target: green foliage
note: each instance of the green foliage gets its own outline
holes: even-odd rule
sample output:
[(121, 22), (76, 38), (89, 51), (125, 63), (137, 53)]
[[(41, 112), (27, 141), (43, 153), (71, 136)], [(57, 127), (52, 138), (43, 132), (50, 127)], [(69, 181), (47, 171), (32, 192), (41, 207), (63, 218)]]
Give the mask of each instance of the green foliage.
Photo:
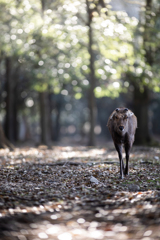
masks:
[[(39, 91), (46, 91), (48, 88), (56, 94), (66, 90), (78, 99), (84, 96), (90, 85), (89, 73), (90, 69), (89, 63), (90, 57), (88, 51), (88, 32), (86, 6), (86, 0), (78, 1), (67, 0), (45, 1), (43, 7), (40, 0), (28, 0), (16, 1), (12, 0), (8, 1), (0, 0), (0, 27), (1, 35), (0, 39), (1, 57), (3, 59), (7, 56), (18, 60), (13, 66), (13, 72), (15, 69), (15, 65), (19, 67), (21, 74), (25, 78), (30, 79), (30, 88)], [(99, 1), (90, 0), (90, 6), (93, 10), (93, 18), (92, 29), (94, 37), (93, 41), (94, 63), (97, 82), (96, 81), (95, 96), (99, 98), (104, 96), (117, 97), (121, 91), (125, 92), (132, 83), (137, 84), (142, 91), (145, 85), (157, 92), (160, 92), (159, 79), (159, 40), (160, 36), (159, 31), (160, 27), (159, 20), (159, 8), (156, 7), (159, 1), (155, 1), (150, 10), (146, 12), (145, 8), (141, 15), (142, 21), (138, 23), (137, 19), (128, 17), (125, 12), (116, 11), (112, 11), (108, 3), (105, 8), (100, 5), (98, 5)], [(146, 60), (146, 54), (150, 52), (152, 63)], [(129, 84), (122, 84), (128, 80)], [(120, 84), (115, 85), (116, 81)], [(126, 78), (124, 77), (125, 72)]]
[[(16, 56), (21, 69), (21, 73), (31, 80), (31, 88), (37, 91), (45, 91), (50, 85), (52, 90), (56, 94), (60, 92), (64, 89), (68, 90), (71, 95), (73, 93), (78, 100), (88, 88), (89, 84), (89, 67), (88, 38), (87, 33), (88, 31), (85, 1), (50, 1), (46, 1), (43, 7), (40, 0), (5, 1), (0, 0), (0, 21), (1, 39), (0, 43), (3, 56)], [(97, 2), (90, 1), (90, 7), (95, 8), (93, 21), (94, 43), (93, 47), (95, 58), (95, 66), (97, 82), (97, 86), (101, 87), (102, 91), (98, 92), (95, 88), (96, 97), (108, 96), (117, 97), (121, 88), (115, 88), (113, 84), (115, 81), (119, 81), (127, 60), (131, 65), (134, 61), (133, 54), (133, 47), (131, 43), (133, 39), (133, 31), (137, 25), (137, 20), (133, 18), (129, 18), (125, 13), (111, 11), (108, 5), (99, 12), (96, 10)]]
[(159, 26), (160, 18), (160, 13), (158, 5), (159, 5), (159, 0), (155, 1), (150, 1), (150, 3), (146, 1), (146, 8), (143, 8), (141, 12), (141, 19), (139, 23), (135, 32), (134, 49), (134, 65), (127, 64), (126, 77), (130, 76), (130, 80), (131, 84), (139, 86), (140, 91), (143, 92), (145, 87), (146, 87), (156, 92), (160, 92), (160, 85), (159, 76), (160, 72), (159, 63), (159, 52), (160, 54), (159, 42), (160, 34), (159, 36), (160, 24)]

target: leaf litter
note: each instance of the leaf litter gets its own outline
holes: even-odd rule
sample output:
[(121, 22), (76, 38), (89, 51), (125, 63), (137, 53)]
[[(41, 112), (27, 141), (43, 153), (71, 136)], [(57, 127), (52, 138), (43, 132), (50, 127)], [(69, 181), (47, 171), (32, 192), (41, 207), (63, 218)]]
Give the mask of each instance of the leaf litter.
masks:
[(61, 240), (118, 239), (141, 239), (145, 240), (160, 239), (160, 233), (159, 229), (160, 223), (160, 148), (134, 147), (132, 151), (130, 163), (130, 175), (119, 180), (119, 161), (115, 149), (83, 147), (55, 147), (48, 149), (44, 146), (37, 148), (18, 148), (11, 152), (8, 150), (0, 150), (0, 233), (1, 239), (18, 239), (22, 240), (53, 239)]

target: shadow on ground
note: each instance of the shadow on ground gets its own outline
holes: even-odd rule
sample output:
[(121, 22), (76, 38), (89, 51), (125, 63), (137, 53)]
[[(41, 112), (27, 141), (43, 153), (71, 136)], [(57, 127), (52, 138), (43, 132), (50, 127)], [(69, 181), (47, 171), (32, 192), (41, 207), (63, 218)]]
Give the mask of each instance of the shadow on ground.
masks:
[(0, 150), (0, 161), (1, 165), (0, 174), (0, 231), (1, 239), (18, 239), (22, 240), (39, 239), (75, 240), (102, 239), (141, 239), (145, 240), (160, 239), (159, 227), (160, 223), (160, 148), (134, 147), (132, 153), (130, 163), (130, 175), (124, 178), (123, 180), (119, 179), (119, 163), (117, 154), (113, 148), (65, 147), (60, 147), (56, 146), (49, 150), (45, 147), (37, 148), (16, 148), (14, 152), (10, 152), (7, 150)]

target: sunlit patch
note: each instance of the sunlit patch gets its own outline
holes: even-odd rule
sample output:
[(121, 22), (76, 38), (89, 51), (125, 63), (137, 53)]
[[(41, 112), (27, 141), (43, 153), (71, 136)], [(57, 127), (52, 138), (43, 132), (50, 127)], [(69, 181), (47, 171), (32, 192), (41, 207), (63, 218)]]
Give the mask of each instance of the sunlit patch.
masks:
[(30, 10), (31, 6), (28, 0), (25, 0), (24, 3), (25, 8), (23, 9), (26, 11)]
[(152, 234), (152, 230), (148, 230), (142, 235), (145, 237), (147, 237), (151, 235)]
[(64, 70), (63, 69), (59, 69), (58, 72), (59, 74), (63, 74)]
[(108, 72), (110, 72), (111, 68), (111, 67), (107, 65), (108, 66), (104, 66), (104, 69)]
[(31, 222), (30, 227), (34, 229), (38, 228), (38, 225), (34, 223), (32, 223)]
[[(51, 215), (51, 217), (50, 218), (54, 220), (55, 220), (61, 217), (61, 215), (62, 214), (59, 213)], [(59, 210), (58, 208), (57, 210)]]
[[(79, 65), (82, 61), (82, 58), (81, 57), (77, 57), (76, 60), (76, 61)], [(85, 66), (86, 66), (86, 65), (85, 64)]]
[[(115, 235), (115, 232), (111, 231), (107, 231), (105, 234), (106, 237), (111, 237), (112, 239)], [(119, 237), (118, 236), (118, 238), (119, 238)], [(124, 238), (123, 237), (123, 239), (124, 239)]]
[(104, 232), (101, 230), (93, 230), (89, 231), (89, 234), (88, 234), (90, 238), (99, 239), (103, 239), (104, 235)]
[(68, 79), (70, 75), (67, 73), (65, 73), (64, 76), (65, 79)]
[(29, 56), (33, 57), (34, 56), (34, 52), (30, 52), (29, 55)]
[[(48, 235), (54, 235), (60, 233), (61, 232), (61, 229), (59, 225), (55, 225), (54, 226), (52, 225), (52, 227), (49, 228), (46, 230), (46, 232)], [(50, 224), (51, 225), (51, 224)]]
[(129, 87), (129, 82), (125, 81), (124, 84), (125, 87)]
[(96, 213), (95, 216), (97, 218), (101, 218), (102, 216), (102, 214), (100, 213)]
[(61, 92), (61, 94), (67, 96), (68, 95), (68, 91), (65, 89), (64, 88)]
[(81, 218), (79, 218), (78, 220), (77, 218), (77, 223), (81, 224), (85, 223), (85, 219)]
[(72, 85), (76, 86), (78, 83), (76, 80), (73, 80), (72, 83)]
[(118, 24), (115, 29), (115, 33), (116, 32), (120, 34), (123, 34), (125, 30), (126, 32), (127, 28), (122, 24)]
[(89, 81), (86, 79), (84, 80), (83, 81), (84, 86), (85, 85), (89, 85)]
[(25, 33), (29, 33), (30, 31), (29, 27), (26, 27), (24, 30)]
[(52, 12), (52, 10), (51, 9), (47, 9), (46, 13), (49, 14), (53, 13)]
[(93, 220), (90, 224), (90, 227), (93, 228), (97, 228), (98, 226), (98, 222), (94, 221)]
[(139, 21), (137, 18), (133, 17), (130, 19), (132, 19), (131, 23), (133, 26), (137, 26), (137, 25)]
[(34, 44), (36, 41), (36, 39), (31, 39), (30, 41), (29, 39), (29, 44)]
[(77, 65), (77, 63), (75, 61), (73, 64), (72, 62), (72, 67), (76, 67)]
[(143, 69), (139, 67), (135, 69), (136, 73), (141, 74), (143, 71)]
[(102, 28), (103, 27), (106, 27), (110, 25), (111, 23), (114, 24), (108, 19), (104, 21), (101, 23)]
[(85, 65), (83, 65), (82, 68), (83, 70), (87, 70), (89, 68)]
[(70, 63), (66, 63), (65, 66), (65, 68), (69, 68), (70, 67)]
[(97, 136), (98, 135), (100, 134), (102, 130), (100, 125), (97, 125), (96, 127), (95, 125), (94, 132)]
[(114, 33), (113, 29), (105, 29), (104, 34), (106, 36), (111, 36), (111, 38), (114, 34)]
[(42, 60), (38, 62), (39, 67), (40, 66), (44, 65), (44, 60), (43, 62)]
[(64, 4), (63, 7), (66, 11), (71, 11), (69, 12), (77, 13), (78, 9), (72, 4)]
[[(64, 43), (57, 43), (58, 50), (59, 49), (64, 49), (65, 47)], [(57, 33), (58, 33), (58, 32), (57, 31)], [(61, 33), (60, 32), (60, 34), (61, 34)]]
[(22, 40), (21, 39), (17, 39), (16, 43), (18, 44), (22, 44)]
[(97, 70), (99, 74), (104, 74), (104, 70), (103, 69), (99, 69)]
[(17, 32), (18, 34), (22, 34), (23, 33), (23, 29), (18, 29)]
[(118, 82), (114, 82), (113, 85), (114, 88), (119, 88), (120, 87), (120, 83)]
[(102, 90), (102, 88), (100, 87), (96, 87), (96, 91), (98, 92), (101, 92)]
[(48, 32), (48, 30), (47, 29), (43, 29), (42, 32), (43, 34), (47, 34)]
[(38, 235), (40, 239), (47, 239), (48, 237), (48, 235), (46, 233), (42, 232), (43, 233), (39, 233)]
[(25, 101), (26, 106), (28, 107), (32, 107), (34, 104), (34, 102), (32, 98), (27, 98)]
[(84, 123), (83, 127), (83, 131), (86, 133), (88, 133), (90, 130), (90, 123), (88, 121)]
[(75, 94), (75, 99), (81, 99), (82, 95), (83, 94), (79, 92)]
[(78, 235), (82, 236), (82, 234), (83, 230), (81, 229), (80, 229), (76, 228), (78, 229), (74, 229), (70, 232), (74, 235)]
[(63, 233), (59, 235), (58, 234), (58, 239), (61, 240), (72, 240), (72, 237), (71, 233), (67, 232)]
[(10, 39), (11, 37), (11, 40), (15, 40), (17, 38), (16, 35), (11, 35)]

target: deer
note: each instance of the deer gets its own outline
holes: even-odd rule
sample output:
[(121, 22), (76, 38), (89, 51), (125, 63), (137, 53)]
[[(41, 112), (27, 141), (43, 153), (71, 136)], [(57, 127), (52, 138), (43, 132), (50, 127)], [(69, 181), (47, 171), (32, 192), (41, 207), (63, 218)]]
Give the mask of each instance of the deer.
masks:
[[(110, 116), (107, 124), (108, 128), (113, 140), (116, 151), (117, 150), (119, 158), (120, 164), (120, 178), (123, 179), (124, 175), (129, 175), (129, 162), (130, 152), (135, 138), (135, 134), (137, 126), (137, 118), (132, 111), (127, 108), (123, 107), (121, 107), (115, 109)], [(122, 154), (123, 148), (124, 146), (126, 157), (126, 166), (124, 166), (124, 164)]]

